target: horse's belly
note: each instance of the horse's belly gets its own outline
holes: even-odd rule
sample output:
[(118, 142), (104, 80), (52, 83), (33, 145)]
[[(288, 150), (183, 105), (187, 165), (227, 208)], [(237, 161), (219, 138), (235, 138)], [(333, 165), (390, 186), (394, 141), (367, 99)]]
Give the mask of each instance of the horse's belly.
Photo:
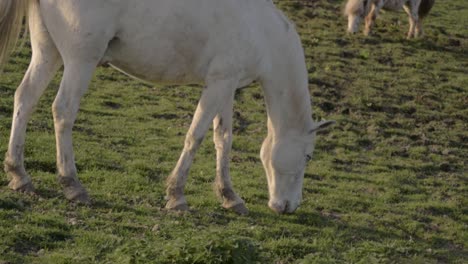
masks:
[[(107, 63), (126, 74), (136, 78), (147, 82), (156, 83), (176, 84), (199, 83), (203, 83), (204, 78), (193, 71), (184, 67), (172, 67), (171, 63), (164, 66), (146, 62), (144, 61), (138, 61), (133, 58), (130, 60), (120, 60), (118, 59), (106, 60)], [(182, 63), (177, 65), (183, 65)]]
[(383, 8), (386, 10), (396, 11), (401, 10), (405, 2), (404, 0), (389, 0), (385, 1)]
[(204, 67), (199, 63), (199, 59), (192, 56), (181, 54), (172, 48), (160, 49), (155, 47), (151, 48), (147, 48), (139, 46), (114, 46), (111, 44), (104, 57), (103, 62), (107, 63), (129, 75), (148, 82), (157, 83), (199, 83), (203, 82), (204, 76)]

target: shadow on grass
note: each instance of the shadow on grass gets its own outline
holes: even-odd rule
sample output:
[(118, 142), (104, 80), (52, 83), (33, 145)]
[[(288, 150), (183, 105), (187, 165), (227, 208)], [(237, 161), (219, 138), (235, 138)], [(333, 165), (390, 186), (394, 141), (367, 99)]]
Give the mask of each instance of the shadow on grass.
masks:
[(136, 208), (128, 203), (122, 202), (112, 201), (108, 200), (100, 199), (96, 197), (92, 197), (92, 201), (90, 205), (89, 206), (90, 208), (99, 210), (104, 211), (110, 211), (110, 210), (118, 212), (125, 212), (134, 214), (140, 216), (149, 216), (161, 213), (161, 209), (158, 207), (149, 210), (148, 208), (140, 209)]
[[(405, 223), (392, 222), (384, 224), (380, 223), (358, 224), (344, 220), (337, 214), (328, 213), (318, 212), (299, 212), (289, 215), (278, 215), (261, 212), (254, 212), (250, 213), (251, 221), (256, 221), (256, 219), (268, 219), (268, 222), (274, 222), (276, 226), (283, 226), (284, 228), (280, 230), (276, 229), (266, 229), (264, 236), (272, 239), (289, 238), (293, 238), (299, 235), (289, 228), (295, 225), (301, 225), (310, 227), (306, 234), (301, 232), (302, 236), (306, 235), (312, 237), (322, 238), (329, 235), (332, 240), (346, 241), (346, 243), (353, 244), (361, 250), (363, 254), (371, 253), (375, 251), (384, 250), (389, 251), (390, 258), (399, 259), (404, 259), (408, 257), (409, 252), (415, 256), (424, 256), (442, 263), (451, 263), (455, 260), (467, 255), (467, 253), (462, 245), (440, 236), (428, 237), (419, 236), (405, 229)], [(405, 241), (411, 241), (417, 245), (410, 249), (405, 249)], [(389, 241), (401, 241), (391, 245), (387, 244)], [(375, 247), (369, 247), (369, 245), (375, 245)]]
[(40, 187), (35, 189), (35, 195), (45, 199), (50, 199), (54, 198), (65, 199), (65, 198), (61, 189), (49, 188), (40, 188)]
[[(424, 36), (420, 38), (416, 39), (397, 38), (392, 35), (379, 34), (377, 33), (369, 37), (357, 36), (346, 36), (349, 38), (359, 38), (354, 41), (357, 41), (361, 44), (370, 46), (377, 45), (381, 45), (386, 43), (395, 44), (401, 44), (406, 46), (415, 50), (419, 50), (434, 51), (446, 53), (451, 53), (458, 57), (467, 57), (466, 50), (463, 46), (462, 42), (459, 38), (447, 35), (433, 36)], [(350, 42), (347, 42), (346, 45), (350, 44)]]

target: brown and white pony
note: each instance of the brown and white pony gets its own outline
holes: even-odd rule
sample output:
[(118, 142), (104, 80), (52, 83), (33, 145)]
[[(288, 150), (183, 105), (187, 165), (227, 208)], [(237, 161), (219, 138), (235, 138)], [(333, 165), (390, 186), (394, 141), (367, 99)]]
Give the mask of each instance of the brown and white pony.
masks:
[(381, 9), (395, 11), (401, 10), (403, 8), (409, 17), (409, 30), (407, 34), (407, 38), (419, 37), (423, 33), (421, 21), (429, 12), (434, 4), (435, 0), (348, 0), (348, 1), (345, 7), (345, 14), (348, 18), (348, 33), (354, 33), (358, 31), (359, 24), (362, 19), (365, 18), (365, 25), (364, 34), (366, 35), (370, 34), (376, 18)]

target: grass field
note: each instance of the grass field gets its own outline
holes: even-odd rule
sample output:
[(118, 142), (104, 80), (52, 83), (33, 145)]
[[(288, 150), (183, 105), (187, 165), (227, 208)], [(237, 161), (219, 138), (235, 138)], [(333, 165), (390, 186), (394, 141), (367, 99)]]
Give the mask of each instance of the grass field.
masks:
[[(192, 210), (187, 214), (164, 211), (164, 180), (176, 163), (200, 93), (199, 87), (149, 85), (138, 82), (109, 68), (99, 68), (83, 101), (73, 135), (80, 178), (92, 196), (92, 204), (87, 207), (66, 202), (56, 179), (55, 144), (51, 107), (60, 79), (59, 74), (49, 87), (29, 125), (25, 154), (27, 167), (38, 191), (34, 196), (10, 192), (5, 174), (0, 172), (0, 263), (465, 263), (468, 259), (468, 192), (467, 188), (468, 132), (468, 3), (464, 0), (438, 1), (425, 22), (425, 38), (406, 41), (407, 18), (404, 13), (385, 13), (378, 19), (375, 34), (369, 37), (345, 35), (346, 20), (341, 15), (342, 1), (324, 0), (320, 1), (279, 1), (278, 5), (296, 24), (305, 46), (315, 119), (335, 119), (337, 123), (332, 130), (320, 134), (313, 160), (306, 170), (303, 203), (294, 215), (278, 215), (269, 210), (266, 180), (259, 156), (261, 142), (266, 135), (266, 115), (261, 88), (254, 86), (236, 94), (234, 138), (231, 167), (234, 185), (251, 210), (249, 216), (238, 216), (221, 208), (212, 187), (215, 171), (215, 154), (210, 132), (198, 153), (185, 191)], [(0, 78), (0, 153), (6, 153), (15, 91), (29, 62), (30, 50), (26, 47), (16, 52)]]

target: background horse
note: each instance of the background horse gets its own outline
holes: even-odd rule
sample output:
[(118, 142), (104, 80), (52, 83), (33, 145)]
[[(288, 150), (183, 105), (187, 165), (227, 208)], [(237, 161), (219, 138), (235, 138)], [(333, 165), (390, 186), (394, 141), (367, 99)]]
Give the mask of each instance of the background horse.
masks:
[(268, 118), (268, 135), (261, 148), (261, 159), (266, 172), (270, 196), (269, 206), (278, 213), (293, 212), (299, 205), (302, 195), (302, 186), (306, 164), (313, 150), (316, 131), (330, 125), (331, 121), (313, 122), (308, 83), (308, 75), (302, 46), (295, 28), (274, 5), (272, 1), (258, 0), (150, 0), (130, 1), (124, 0), (102, 1), (87, 0), (79, 1), (55, 0), (0, 0), (0, 62), (6, 60), (6, 56), (18, 37), (24, 17), (28, 16), (32, 50), (32, 59), (22, 82), (16, 91), (10, 140), (4, 163), (6, 172), (11, 179), (9, 186), (13, 190), (30, 192), (35, 189), (24, 167), (24, 143), (27, 123), (40, 97), (59, 68), (64, 65), (63, 79), (52, 107), (56, 137), (58, 178), (69, 200), (87, 203), (89, 199), (88, 193), (78, 179), (72, 143), (72, 130), (82, 97), (86, 91), (96, 67), (101, 64), (108, 64), (128, 74), (150, 82), (179, 83), (205, 83), (204, 89), (185, 140), (184, 147), (179, 159), (167, 182), (167, 208), (181, 210), (188, 208), (183, 191), (194, 156), (212, 122), (214, 127), (214, 140), (217, 152), (216, 190), (223, 200), (223, 206), (242, 214), (247, 212), (244, 201), (233, 191), (228, 168), (232, 137), (232, 110), (235, 90), (258, 80), (264, 89)]
[(348, 16), (348, 32), (353, 33), (357, 32), (361, 19), (365, 17), (365, 25), (364, 34), (366, 35), (370, 34), (376, 18), (380, 10), (380, 9), (397, 11), (403, 8), (409, 16), (409, 30), (407, 34), (408, 38), (418, 37), (423, 33), (421, 21), (429, 12), (434, 4), (435, 0), (348, 0), (345, 9), (345, 15)]

